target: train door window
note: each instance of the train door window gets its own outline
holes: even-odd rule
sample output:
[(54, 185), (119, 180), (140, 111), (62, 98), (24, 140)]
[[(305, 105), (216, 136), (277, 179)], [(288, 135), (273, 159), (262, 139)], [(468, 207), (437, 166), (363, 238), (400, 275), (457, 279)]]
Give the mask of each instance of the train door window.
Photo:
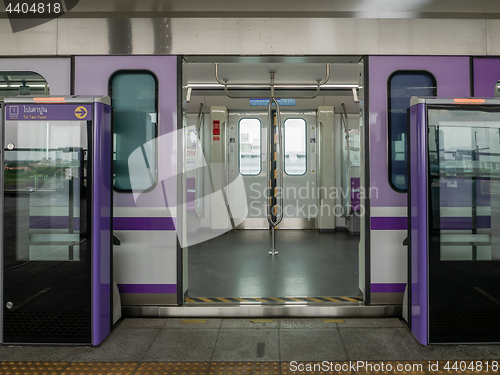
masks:
[(12, 97), (20, 95), (49, 95), (49, 86), (46, 80), (39, 74), (32, 72), (0, 72), (0, 100), (1, 100), (7, 97)]
[[(128, 192), (132, 191), (132, 186), (136, 189), (145, 190), (154, 186), (156, 182), (156, 144), (154, 140), (157, 136), (158, 90), (157, 78), (150, 71), (118, 71), (110, 78), (109, 87), (113, 110), (113, 135), (114, 139), (113, 158), (113, 170), (114, 187), (117, 191)], [(137, 169), (145, 172), (129, 174), (129, 167), (134, 167), (129, 162), (129, 157), (133, 151), (142, 148), (143, 159), (135, 161), (142, 164)], [(137, 176), (137, 180), (131, 181), (131, 175)]]
[(388, 112), (389, 152), (389, 181), (393, 189), (399, 192), (406, 192), (407, 188), (407, 162), (406, 158), (407, 152), (406, 148), (407, 128), (407, 110), (410, 105), (410, 98), (413, 96), (437, 96), (437, 88), (436, 81), (432, 74), (426, 71), (399, 71), (394, 73), (389, 77), (388, 84)]
[(239, 121), (239, 163), (240, 173), (243, 175), (258, 175), (261, 171), (261, 122), (257, 119), (244, 118)]
[(304, 119), (287, 119), (284, 123), (284, 144), (285, 162), (284, 169), (286, 174), (291, 175), (302, 175), (306, 173), (306, 123)]

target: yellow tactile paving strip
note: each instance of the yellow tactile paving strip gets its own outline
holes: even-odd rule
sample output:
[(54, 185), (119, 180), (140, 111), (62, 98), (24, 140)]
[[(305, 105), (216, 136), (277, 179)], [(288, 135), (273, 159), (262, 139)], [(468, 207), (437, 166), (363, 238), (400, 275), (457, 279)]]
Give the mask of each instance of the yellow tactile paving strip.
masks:
[(154, 362), (152, 363), (142, 363), (138, 368), (134, 375), (160, 375), (164, 374), (179, 375), (190, 375), (207, 374), (209, 363), (187, 362), (170, 362), (164, 363)]
[(208, 375), (251, 375), (255, 374), (262, 375), (280, 375), (280, 362), (217, 362), (211, 364)]
[(23, 362), (8, 361), (4, 361), (0, 363), (0, 374), (5, 375), (32, 375), (36, 374), (57, 375), (61, 374), (64, 369), (69, 365), (65, 362), (47, 362), (43, 361)]
[[(393, 361), (309, 362), (305, 361), (287, 362), (168, 362), (146, 362), (140, 363), (124, 362), (102, 363), (78, 362), (71, 363), (65, 362), (52, 362), (40, 361), (26, 362), (6, 361), (0, 362), (0, 375), (7, 375), (255, 375), (326, 375), (330, 374), (339, 375), (457, 375), (490, 374), (500, 375), (500, 361), (488, 360), (490, 361), (451, 360), (449, 361)], [(353, 364), (360, 364), (353, 370)]]
[(72, 363), (63, 370), (60, 375), (102, 375), (106, 374), (121, 375), (130, 375), (135, 374), (139, 363), (96, 363), (82, 362), (80, 363)]

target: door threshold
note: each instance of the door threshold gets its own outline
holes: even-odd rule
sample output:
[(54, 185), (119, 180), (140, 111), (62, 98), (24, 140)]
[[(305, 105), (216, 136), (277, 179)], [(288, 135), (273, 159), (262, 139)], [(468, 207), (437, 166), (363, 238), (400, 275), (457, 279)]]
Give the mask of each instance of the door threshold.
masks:
[(402, 312), (402, 305), (384, 305), (368, 306), (361, 303), (335, 303), (327, 304), (319, 303), (309, 304), (305, 303), (283, 304), (229, 304), (225, 303), (215, 304), (192, 303), (181, 306), (123, 306), (122, 311), (124, 317), (144, 317), (167, 318), (284, 318), (374, 318), (400, 317)]
[(274, 305), (279, 304), (315, 304), (319, 303), (323, 304), (340, 303), (352, 303), (356, 304), (363, 303), (363, 300), (361, 296), (345, 296), (323, 297), (246, 297), (191, 297), (188, 296), (184, 298), (184, 303), (189, 305), (197, 303), (204, 304), (210, 303), (211, 304), (229, 304), (270, 304)]

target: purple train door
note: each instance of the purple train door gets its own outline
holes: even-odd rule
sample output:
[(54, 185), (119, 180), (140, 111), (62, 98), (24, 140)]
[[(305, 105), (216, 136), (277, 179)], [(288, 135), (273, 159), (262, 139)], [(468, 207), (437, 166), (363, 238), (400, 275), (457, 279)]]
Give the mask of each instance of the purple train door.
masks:
[[(113, 277), (119, 288), (122, 306), (161, 305), (175, 305), (179, 303), (178, 282), (182, 272), (178, 267), (178, 244), (175, 228), (177, 217), (177, 171), (176, 131), (179, 123), (177, 109), (180, 81), (180, 59), (176, 56), (82, 56), (75, 59), (75, 93), (79, 95), (109, 95), (112, 101), (113, 113), (113, 218), (114, 222)], [(133, 169), (137, 163), (147, 167), (144, 174), (134, 174)], [(141, 160), (132, 161), (130, 157), (135, 150), (140, 150)], [(164, 179), (167, 174), (173, 178)]]
[(362, 222), (361, 231), (367, 240), (362, 242), (367, 246), (360, 254), (360, 266), (367, 269), (363, 292), (366, 296), (365, 300), (372, 304), (401, 304), (407, 283), (407, 248), (402, 244), (407, 235), (407, 186), (406, 131), (407, 121), (406, 112), (409, 107), (411, 96), (465, 97), (469, 96), (469, 61), (468, 57), (436, 56), (369, 56), (368, 61), (368, 85), (367, 90), (369, 143), (368, 147), (369, 171), (364, 172), (364, 187), (369, 203), (364, 200), (361, 204), (369, 207), (368, 214)]
[(487, 97), (500, 96), (500, 58), (473, 58), (473, 97)]

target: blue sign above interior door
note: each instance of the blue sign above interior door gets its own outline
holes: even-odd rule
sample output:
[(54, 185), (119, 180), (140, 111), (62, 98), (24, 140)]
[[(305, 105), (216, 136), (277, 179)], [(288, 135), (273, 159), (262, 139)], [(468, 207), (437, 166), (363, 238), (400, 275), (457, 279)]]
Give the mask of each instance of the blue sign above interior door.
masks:
[[(271, 99), (249, 99), (249, 102), (250, 106), (268, 106), (269, 104), (269, 100)], [(277, 99), (278, 104), (281, 106), (295, 106), (296, 99)]]

